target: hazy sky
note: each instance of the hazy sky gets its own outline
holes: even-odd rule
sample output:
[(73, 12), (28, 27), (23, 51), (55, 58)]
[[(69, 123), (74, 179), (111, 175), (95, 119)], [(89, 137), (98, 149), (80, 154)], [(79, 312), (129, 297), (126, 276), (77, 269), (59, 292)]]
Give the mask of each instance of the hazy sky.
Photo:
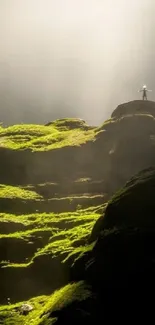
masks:
[(39, 122), (43, 123), (56, 118), (69, 116), (84, 118), (89, 124), (99, 124), (109, 117), (118, 104), (134, 99), (138, 99), (140, 95), (137, 91), (145, 82), (153, 91), (149, 96), (151, 100), (155, 100), (155, 39), (154, 35), (155, 25), (154, 15), (155, 11), (155, 0), (149, 0), (92, 0), (0, 0), (0, 115), (0, 119), (7, 123), (30, 122)]

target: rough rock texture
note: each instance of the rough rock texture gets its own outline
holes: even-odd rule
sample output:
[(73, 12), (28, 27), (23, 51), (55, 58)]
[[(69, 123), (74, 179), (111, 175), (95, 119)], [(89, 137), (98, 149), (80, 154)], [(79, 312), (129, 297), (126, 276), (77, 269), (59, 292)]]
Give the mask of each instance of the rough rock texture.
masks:
[(154, 116), (155, 116), (155, 102), (151, 101), (147, 101), (147, 104), (145, 101), (141, 100), (136, 100), (123, 104), (119, 105), (113, 112), (111, 115), (112, 118), (118, 118), (122, 117), (122, 115), (138, 114), (142, 114), (142, 113), (146, 114), (150, 114)]
[[(36, 297), (30, 303), (34, 307), (32, 312), (24, 318), (16, 312), (16, 305), (9, 309), (5, 306), (0, 311), (0, 322), (5, 323), (6, 319), (12, 324), (32, 323), (32, 325), (52, 325), (54, 317), (57, 324), (101, 324), (109, 316), (110, 320), (121, 306), (127, 314), (134, 310), (140, 311), (139, 306), (147, 305), (147, 301), (141, 293), (142, 289), (152, 294), (155, 287), (154, 279), (155, 243), (154, 203), (155, 173), (154, 169), (155, 163), (155, 120), (153, 113), (155, 103), (147, 101), (134, 101), (117, 108), (110, 119), (98, 128), (87, 126), (84, 121), (58, 120), (45, 126), (15, 126), (8, 128), (0, 128), (0, 165), (1, 169), (0, 178), (0, 221), (2, 225), (0, 237), (0, 285), (0, 304), (6, 304), (8, 296), (12, 303)], [(35, 296), (51, 294), (55, 290), (65, 285), (70, 281), (77, 282), (63, 288), (52, 296), (39, 298)], [(83, 295), (85, 291), (78, 293), (79, 284), (81, 289), (88, 285), (90, 295)], [(57, 297), (60, 308), (53, 307), (53, 301)], [(59, 302), (64, 297), (68, 302), (67, 306)], [(69, 288), (73, 289), (68, 297)], [(42, 305), (47, 306), (45, 311)], [(79, 299), (73, 299), (77, 295)]]
[[(72, 267), (71, 274), (71, 279), (75, 281), (84, 280), (91, 286), (92, 293), (95, 297), (95, 312), (97, 324), (101, 324), (105, 320), (123, 320), (123, 315), (129, 315), (130, 318), (137, 317), (141, 319), (149, 313), (153, 317), (152, 295), (155, 289), (155, 215), (154, 211), (155, 207), (154, 195), (155, 177), (155, 169), (149, 169), (140, 173), (135, 177), (131, 179), (121, 191), (117, 193), (108, 205), (106, 210), (105, 215), (100, 224), (100, 230), (96, 235), (96, 242), (92, 243), (92, 248), (84, 252), (80, 257), (76, 259)], [(92, 316), (93, 322), (90, 321), (86, 324), (95, 324), (94, 312), (92, 309)], [(68, 314), (64, 320), (66, 321), (70, 318)], [(117, 314), (119, 309), (122, 314)], [(89, 311), (91, 316), (91, 307)]]
[(155, 203), (154, 199), (155, 187), (155, 168), (149, 168), (139, 173), (129, 181), (126, 184), (122, 189), (115, 194), (109, 202), (105, 210), (104, 215), (99, 218), (96, 223), (92, 231), (90, 241), (97, 239), (100, 231), (117, 227), (127, 227), (142, 228), (155, 229)]
[[(112, 283), (117, 286), (128, 286), (128, 279), (127, 274), (132, 276), (138, 272), (142, 273), (146, 270), (152, 267), (154, 273), (155, 249), (154, 251), (155, 235), (155, 202), (154, 197), (155, 175), (155, 169), (150, 169), (141, 172), (135, 177), (131, 179), (121, 191), (117, 192), (107, 206), (104, 216), (100, 217), (100, 222), (96, 232), (96, 223), (92, 231), (95, 242), (92, 245), (92, 249), (88, 250), (77, 259), (73, 267), (76, 271), (76, 265), (80, 264), (80, 259), (84, 261), (83, 265), (87, 265), (87, 271), (83, 271), (86, 277), (86, 273), (91, 271), (91, 281), (98, 281), (100, 275), (105, 282), (105, 286), (107, 286), (107, 279), (109, 279), (109, 287)], [(94, 272), (98, 272), (96, 277), (93, 277)], [(96, 264), (96, 270), (91, 270), (94, 266)], [(78, 266), (76, 275), (79, 277)], [(119, 282), (115, 281), (119, 275)], [(97, 267), (96, 261), (101, 264)]]

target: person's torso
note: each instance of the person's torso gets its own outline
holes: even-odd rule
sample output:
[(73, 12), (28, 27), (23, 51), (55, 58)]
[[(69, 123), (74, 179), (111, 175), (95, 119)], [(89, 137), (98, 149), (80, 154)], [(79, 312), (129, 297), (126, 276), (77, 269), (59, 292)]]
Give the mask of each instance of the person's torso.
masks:
[(147, 91), (147, 89), (143, 89), (143, 94), (146, 95)]

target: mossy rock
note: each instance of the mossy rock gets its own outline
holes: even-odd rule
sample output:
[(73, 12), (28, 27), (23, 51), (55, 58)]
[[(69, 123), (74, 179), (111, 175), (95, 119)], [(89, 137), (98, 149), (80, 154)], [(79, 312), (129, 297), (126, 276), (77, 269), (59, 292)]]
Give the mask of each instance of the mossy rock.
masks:
[(127, 182), (125, 186), (113, 196), (106, 208), (105, 213), (96, 223), (92, 231), (91, 238), (93, 240), (97, 239), (99, 232), (106, 229), (110, 229), (114, 227), (131, 227), (150, 228), (155, 229), (155, 201), (154, 197), (155, 189), (155, 168), (151, 168), (143, 171), (139, 173), (128, 182)]
[[(94, 310), (95, 305), (95, 301), (92, 294), (91, 287), (82, 281), (80, 282), (70, 284), (56, 292), (54, 294), (46, 307), (40, 316), (41, 320), (38, 324), (46, 325), (47, 324), (51, 325), (53, 324), (58, 325), (62, 325), (66, 324), (70, 325), (75, 324), (75, 325), (82, 324), (89, 324), (93, 321), (92, 316), (93, 315), (92, 310)], [(94, 302), (94, 307), (93, 305)]]
[[(92, 128), (89, 126), (88, 126), (84, 120), (79, 118), (66, 118), (62, 119), (58, 119), (54, 121), (50, 122), (49, 122), (44, 126), (54, 126), (58, 128), (65, 129), (74, 129), (79, 128), (84, 129), (86, 130)], [(93, 128), (95, 128), (95, 127), (91, 127)]]

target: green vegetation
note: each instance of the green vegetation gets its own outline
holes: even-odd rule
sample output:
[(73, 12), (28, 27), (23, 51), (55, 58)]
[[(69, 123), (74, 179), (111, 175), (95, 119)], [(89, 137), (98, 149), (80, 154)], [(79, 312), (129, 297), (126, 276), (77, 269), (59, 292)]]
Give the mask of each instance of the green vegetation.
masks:
[(0, 184), (0, 199), (2, 198), (19, 199), (32, 200), (36, 199), (40, 199), (42, 197), (39, 195), (34, 191), (26, 189), (24, 189), (20, 187), (13, 186)]
[(60, 310), (75, 301), (81, 301), (86, 299), (90, 297), (91, 296), (91, 292), (88, 286), (86, 287), (82, 281), (81, 282), (70, 284), (59, 290), (54, 293), (51, 297), (48, 302), (45, 306), (42, 311), (43, 314), (48, 315), (49, 311), (51, 313), (56, 310), (56, 311)]
[[(80, 122), (75, 129), (70, 129), (67, 122), (66, 118), (64, 123), (62, 120), (55, 121), (48, 126), (38, 125), (27, 125), (25, 124), (21, 125), (17, 125), (11, 126), (6, 128), (0, 127), (0, 146), (14, 150), (20, 150), (29, 149), (33, 151), (46, 151), (50, 150), (64, 147), (69, 146), (78, 146), (94, 139), (95, 139), (95, 129), (84, 128), (80, 128)], [(68, 125), (63, 128), (62, 127), (63, 124)], [(71, 123), (72, 119), (68, 121)]]
[(78, 209), (77, 211), (71, 212), (61, 213), (57, 214), (53, 213), (38, 213), (27, 215), (26, 214), (17, 216), (13, 214), (1, 213), (0, 216), (0, 222), (11, 222), (20, 223), (26, 226), (31, 226), (32, 230), (37, 225), (42, 227), (43, 225), (50, 226), (52, 223), (52, 229), (54, 224), (58, 225), (59, 222), (60, 224), (63, 220), (66, 224), (72, 223), (73, 222), (75, 224), (81, 222), (85, 222), (94, 220), (99, 217), (102, 212), (102, 210), (105, 205), (100, 205), (102, 206), (91, 207), (84, 209)]
[[(97, 280), (97, 286), (100, 290), (101, 302), (99, 306), (100, 314), (87, 313), (91, 318), (90, 322), (97, 323), (96, 318), (102, 318), (101, 323), (105, 320), (104, 302), (107, 302), (106, 288), (117, 283), (124, 285), (129, 277), (128, 271), (131, 265), (133, 293), (136, 286), (133, 275), (135, 262), (139, 264), (138, 278), (141, 273), (140, 284), (146, 279), (150, 278), (154, 256), (155, 205), (154, 201), (155, 179), (155, 171), (150, 171), (145, 174), (140, 174), (129, 182), (107, 204), (103, 203), (133, 175), (147, 166), (154, 165), (154, 118), (150, 115), (154, 110), (154, 104), (137, 101), (138, 105), (133, 109), (119, 106), (116, 113), (100, 127), (90, 127), (83, 121), (79, 119), (63, 119), (54, 121), (45, 126), (41, 125), (18, 125), (7, 127), (0, 126), (1, 166), (2, 183), (0, 187), (0, 273), (1, 283), (0, 298), (2, 304), (6, 304), (8, 296), (12, 300), (10, 305), (0, 306), (0, 324), (9, 325), (23, 324), (28, 325), (54, 325), (58, 313), (53, 316), (52, 312), (67, 309), (76, 317), (76, 307), (68, 308), (75, 302), (86, 300), (86, 305), (93, 309), (91, 289), (82, 282), (65, 285), (72, 279), (89, 279), (89, 284), (93, 276), (93, 291)], [(32, 305), (33, 309), (26, 317), (20, 313), (22, 301), (27, 299), (28, 304)], [(110, 307), (106, 310), (116, 310), (117, 298), (117, 289), (110, 301)], [(146, 105), (147, 114), (139, 114), (141, 105)], [(149, 260), (151, 268), (148, 267), (148, 273), (142, 272)], [(45, 151), (62, 148), (63, 150), (53, 150), (53, 154), (44, 154)], [(82, 303), (80, 312), (85, 310)], [(147, 105), (153, 105), (149, 111)], [(115, 155), (110, 155), (115, 149)], [(143, 254), (145, 260), (140, 260)], [(152, 274), (154, 279), (154, 264)], [(90, 233), (94, 234), (90, 240)], [(85, 278), (86, 268), (88, 272)], [(76, 150), (71, 149), (81, 147)]]
[[(74, 251), (76, 244), (76, 242), (78, 242), (85, 239), (89, 236), (91, 231), (94, 224), (97, 219), (96, 218), (92, 220), (79, 226), (73, 228), (69, 230), (58, 231), (58, 233), (51, 237), (52, 241), (52, 243), (50, 243), (41, 250), (35, 254), (37, 255), (35, 256), (46, 254), (50, 254), (51, 252), (55, 255), (60, 254), (69, 253)], [(59, 239), (56, 238), (58, 237)]]
[[(7, 234), (0, 234), (0, 240), (6, 238), (10, 239), (10, 246), (11, 244), (11, 239), (16, 238), (22, 239), (25, 241), (25, 245), (32, 241), (33, 243), (39, 237), (43, 239), (44, 237), (48, 237), (48, 243), (42, 248), (38, 248), (35, 253), (31, 260), (32, 263), (37, 256), (48, 254), (52, 254), (54, 256), (61, 255), (65, 255), (64, 259), (70, 254), (77, 250), (76, 243), (81, 241), (82, 242), (88, 238), (96, 220), (100, 217), (104, 207), (104, 205), (100, 206), (92, 207), (85, 209), (80, 209), (73, 212), (69, 212), (57, 214), (51, 213), (45, 213), (41, 214), (39, 213), (27, 215), (20, 215), (18, 216), (11, 214), (0, 213), (0, 222), (3, 223), (15, 222), (17, 224), (21, 224), (25, 227), (25, 231), (19, 231)], [(15, 263), (13, 264), (9, 262), (5, 261), (5, 267), (25, 267), (30, 265), (30, 261), (27, 263)], [(79, 244), (80, 247), (78, 247), (79, 251), (83, 250), (83, 246)], [(27, 226), (29, 228), (27, 231)]]
[[(59, 171), (55, 173), (57, 162), (56, 158), (48, 162), (48, 168), (55, 168), (53, 172), (54, 176), (48, 178), (48, 174), (44, 176), (44, 172), (39, 179), (30, 177), (30, 181), (27, 181), (27, 173), (31, 176), (31, 165), (34, 175), (36, 160), (41, 158), (40, 166), (36, 171), (36, 175), (42, 173), (42, 168), (46, 167), (46, 156), (42, 159), (42, 155), (29, 152), (17, 153), (17, 164), (16, 160), (16, 152), (20, 150), (39, 151), (46, 151), (68, 147), (80, 146), (90, 141), (96, 141), (97, 128), (88, 126), (84, 121), (77, 119), (63, 119), (52, 122), (45, 126), (41, 125), (17, 125), (6, 127), (0, 126), (0, 147), (15, 151), (1, 151), (6, 153), (6, 160), (9, 156), (10, 176), (4, 180), (4, 184), (0, 184), (0, 199), (1, 203), (0, 210), (0, 275), (2, 283), (8, 279), (7, 289), (4, 285), (0, 295), (1, 302), (5, 304), (8, 295), (14, 302), (42, 294), (48, 294), (49, 290), (53, 291), (61, 285), (67, 284), (69, 263), (91, 249), (92, 245), (88, 245), (88, 239), (95, 222), (102, 215), (104, 207), (104, 192), (97, 191), (98, 181), (90, 176), (77, 172), (73, 178), (65, 177), (62, 183)], [(76, 300), (86, 299), (91, 293), (82, 282), (64, 287), (50, 296), (39, 296), (26, 302), (34, 307), (26, 317), (19, 313), (23, 302), (0, 307), (0, 324), (13, 325), (19, 324), (46, 325), (53, 324), (55, 320), (48, 320), (49, 312), (62, 308)], [(3, 173), (5, 173), (5, 155), (2, 164)], [(17, 292), (13, 293), (14, 283), (17, 283)], [(16, 181), (16, 174), (19, 170), (19, 176)], [(13, 165), (10, 159), (13, 155)], [(93, 191), (93, 182), (96, 186)], [(68, 273), (64, 275), (63, 270)], [(61, 160), (61, 155), (57, 157)]]
[(13, 304), (15, 305), (4, 306), (0, 307), (0, 324), (9, 325), (13, 324), (38, 325), (54, 324), (55, 319), (50, 318), (50, 322), (47, 320), (50, 313), (57, 311), (64, 308), (69, 305), (75, 301), (82, 301), (90, 297), (91, 297), (91, 293), (90, 288), (81, 281), (81, 282), (70, 284), (66, 286), (61, 289), (56, 291), (50, 296), (43, 296), (31, 299), (27, 303), (31, 305), (33, 309), (29, 314), (25, 316), (20, 314), (20, 310), (23, 303)]
[[(40, 323), (34, 322), (35, 319), (38, 319), (38, 315), (40, 315), (40, 312), (44, 307), (47, 303), (49, 298), (51, 298), (48, 296), (41, 296), (29, 300), (29, 301), (17, 303), (18, 304), (13, 304), (6, 306), (1, 306), (0, 309), (0, 324), (7, 325), (20, 325), (25, 324), (23, 325), (32, 324), (36, 325)], [(33, 309), (29, 314), (25, 316), (20, 314), (20, 310), (23, 303), (27, 303), (31, 305), (33, 308)]]

